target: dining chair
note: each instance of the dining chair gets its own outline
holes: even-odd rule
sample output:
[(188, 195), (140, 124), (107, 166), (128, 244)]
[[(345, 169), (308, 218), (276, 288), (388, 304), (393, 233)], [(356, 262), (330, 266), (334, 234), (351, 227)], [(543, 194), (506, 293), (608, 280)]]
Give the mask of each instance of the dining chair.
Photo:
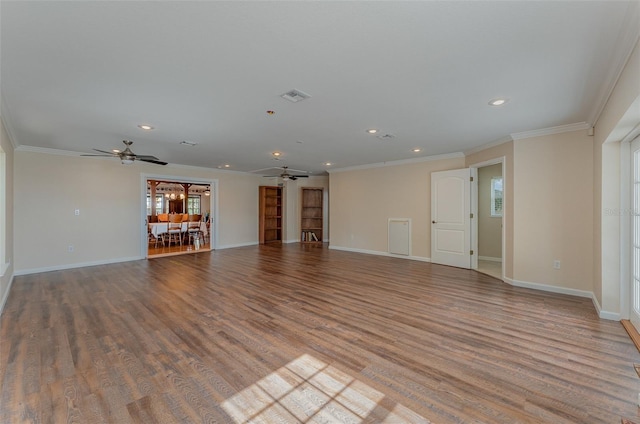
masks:
[(149, 244), (154, 243), (154, 247), (157, 248), (158, 246), (158, 242), (161, 241), (164, 248), (165, 244), (164, 237), (161, 235), (156, 236), (152, 233), (151, 229), (151, 225), (147, 224), (148, 230), (148, 242)]
[(193, 214), (188, 216), (188, 224), (187, 229), (186, 236), (188, 236), (188, 241), (189, 245), (193, 239), (194, 241), (196, 236), (200, 236), (202, 234), (202, 240), (204, 239), (204, 235), (201, 229), (201, 222), (200, 224), (201, 215), (197, 214)]
[(167, 233), (168, 241), (170, 247), (171, 242), (178, 243), (182, 246), (182, 214), (170, 214), (169, 218)]

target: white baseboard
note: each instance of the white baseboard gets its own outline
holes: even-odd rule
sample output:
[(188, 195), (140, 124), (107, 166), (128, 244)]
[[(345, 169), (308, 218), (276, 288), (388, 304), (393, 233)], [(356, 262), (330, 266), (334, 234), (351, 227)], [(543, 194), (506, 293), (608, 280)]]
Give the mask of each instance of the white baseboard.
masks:
[(215, 250), (220, 250), (234, 248), (252, 246), (260, 244), (256, 241), (252, 241), (252, 242), (241, 243), (237, 244), (227, 245), (217, 246)]
[(590, 298), (593, 303), (599, 318), (609, 320), (620, 321), (621, 317), (619, 313), (610, 312), (602, 310), (593, 292), (589, 291), (575, 289), (544, 284), (528, 282), (510, 279), (505, 277), (504, 281), (513, 286), (527, 288), (549, 292), (570, 295), (581, 297)]
[(569, 288), (538, 283), (528, 282), (506, 278), (506, 276), (504, 281), (511, 285), (518, 287), (535, 289), (543, 291), (576, 296), (581, 297), (593, 298), (593, 292)]
[(373, 255), (390, 257), (404, 259), (426, 262), (431, 262), (430, 258), (414, 256), (398, 255), (380, 251), (368, 250), (360, 249), (330, 245), (329, 249), (358, 253)]
[(0, 316), (1, 316), (4, 310), (12, 285), (14, 278), (14, 274), (12, 274), (10, 278), (5, 292), (0, 303)]
[(495, 262), (502, 262), (502, 258), (496, 257), (478, 256), (478, 260), (481, 260)]
[(48, 267), (30, 269), (18, 270), (14, 271), (14, 275), (17, 276), (46, 272), (70, 269), (94, 266), (101, 265), (105, 265), (139, 260), (146, 259), (142, 256), (132, 257), (120, 258), (105, 260), (88, 262), (71, 264), (59, 265)]
[(620, 313), (609, 312), (607, 311), (603, 311), (595, 295), (596, 294), (593, 294), (592, 299), (592, 301), (597, 312), (599, 317), (602, 319), (604, 319), (616, 321), (620, 321), (622, 318), (620, 314)]

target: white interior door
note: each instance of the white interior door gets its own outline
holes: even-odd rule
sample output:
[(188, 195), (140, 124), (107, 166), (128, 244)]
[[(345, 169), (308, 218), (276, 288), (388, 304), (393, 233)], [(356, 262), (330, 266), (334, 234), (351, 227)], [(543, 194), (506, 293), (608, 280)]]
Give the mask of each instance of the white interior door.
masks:
[(431, 173), (431, 262), (464, 268), (471, 268), (471, 227), (470, 223), (471, 203), (471, 168), (454, 170)]
[(640, 138), (636, 138), (631, 144), (631, 209), (632, 213), (631, 226), (632, 230), (631, 245), (631, 294), (630, 298), (631, 302), (630, 309), (630, 320), (640, 333)]

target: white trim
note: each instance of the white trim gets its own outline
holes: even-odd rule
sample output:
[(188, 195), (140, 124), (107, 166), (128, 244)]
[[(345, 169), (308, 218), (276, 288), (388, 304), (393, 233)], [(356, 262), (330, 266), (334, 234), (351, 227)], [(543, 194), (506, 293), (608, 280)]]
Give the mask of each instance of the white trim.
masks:
[[(631, 272), (632, 262), (632, 240), (631, 236), (632, 226), (632, 214), (621, 214), (619, 218), (620, 230), (619, 234), (620, 248), (620, 269), (619, 306), (621, 319), (630, 319), (631, 309), (632, 281), (633, 281)], [(631, 141), (620, 143), (620, 211), (631, 211), (631, 199), (633, 198), (632, 185), (632, 177), (631, 164), (632, 160)]]
[(298, 243), (301, 241), (298, 239), (289, 239), (287, 240), (283, 240), (282, 243), (285, 244)]
[(450, 159), (459, 158), (464, 158), (464, 154), (461, 152), (455, 152), (455, 153), (436, 155), (417, 158), (389, 161), (377, 163), (359, 165), (326, 170), (329, 174), (349, 171), (370, 169), (383, 167), (426, 162)]
[[(73, 156), (78, 157), (86, 153), (57, 149), (40, 147), (24, 145), (19, 145), (14, 151), (21, 152), (28, 152), (46, 154), (62, 156)], [(111, 160), (114, 158), (96, 156), (92, 158), (99, 159), (106, 159)]]
[(14, 275), (11, 275), (10, 279), (5, 292), (0, 303), (0, 316), (1, 316), (4, 310), (4, 308), (8, 299), (14, 279)]
[(505, 276), (504, 281), (513, 286), (532, 289), (554, 293), (570, 295), (579, 297), (592, 298), (593, 296), (593, 292), (582, 290), (558, 286), (550, 285), (539, 283), (529, 282), (511, 279)]
[[(15, 136), (15, 132), (11, 124), (13, 121), (10, 117), (9, 107), (7, 105), (5, 99), (0, 97), (0, 118), (2, 121), (4, 127), (14, 151), (20, 146)], [(4, 118), (8, 116), (8, 120)]]
[(468, 150), (463, 151), (464, 155), (467, 156), (501, 145), (513, 141), (512, 136), (507, 136), (500, 139), (482, 145), (477, 147), (472, 148)]
[[(507, 253), (506, 244), (506, 223), (508, 222), (507, 207), (507, 189), (509, 182), (507, 179), (506, 166), (507, 157), (505, 156), (495, 158), (470, 165), (470, 168), (478, 169), (482, 167), (501, 164), (501, 172), (503, 180), (503, 204), (501, 232), (501, 246), (502, 258), (500, 258), (501, 265), (501, 279), (504, 281), (506, 277), (506, 257)], [(474, 209), (474, 216), (478, 218), (478, 180), (476, 171), (476, 177), (472, 186), (472, 190), (476, 190), (472, 198), (472, 209)], [(474, 234), (474, 238), (472, 241), (472, 248), (475, 252), (479, 252), (478, 241), (478, 219), (473, 219), (471, 223), (472, 227), (472, 234)], [(474, 262), (475, 266), (473, 269), (477, 270), (477, 258)]]
[(123, 262), (127, 262), (141, 260), (146, 259), (142, 256), (137, 256), (133, 257), (129, 257), (96, 261), (80, 263), (60, 265), (56, 265), (48, 267), (29, 269), (20, 270), (14, 271), (14, 275), (17, 276), (33, 274), (45, 272), (64, 270), (78, 268), (119, 263)]
[[(204, 185), (210, 185), (211, 196), (208, 196), (210, 200), (209, 210), (210, 214), (210, 220), (213, 220), (213, 224), (210, 228), (210, 232), (209, 237), (211, 250), (216, 250), (218, 247), (219, 209), (218, 195), (219, 189), (217, 179), (188, 177), (168, 175), (140, 173), (141, 181), (140, 203), (141, 207), (141, 223), (146, 221), (147, 217), (146, 210), (147, 180), (160, 180), (176, 182), (176, 183), (183, 182), (196, 183)], [(148, 256), (148, 250), (147, 229), (145, 225), (140, 225), (141, 249), (141, 254), (144, 258)], [(210, 236), (213, 232), (213, 237)]]
[(497, 257), (479, 256), (478, 255), (478, 260), (481, 260), (495, 262), (502, 262), (502, 258)]
[(634, 48), (640, 39), (640, 26), (637, 24), (640, 19), (640, 8), (637, 1), (629, 4), (624, 23), (620, 26), (623, 30), (616, 41), (614, 51), (611, 57), (620, 59), (609, 66), (607, 75), (597, 94), (597, 99), (594, 103), (594, 108), (589, 115), (589, 122), (594, 124), (597, 123), (612, 93), (634, 50)]
[(258, 245), (258, 241), (251, 241), (253, 242), (248, 242), (235, 244), (218, 246), (215, 250), (221, 250), (235, 248), (251, 246)]
[(616, 321), (620, 321), (622, 318), (620, 314), (618, 313), (610, 312), (606, 311), (602, 311), (601, 307), (594, 293), (592, 296), (592, 301), (599, 317), (599, 318), (604, 319)]
[(591, 125), (585, 122), (580, 122), (578, 123), (570, 124), (534, 130), (515, 133), (510, 134), (513, 140), (518, 140), (550, 135), (558, 134), (575, 131), (582, 130), (586, 130), (591, 128)]
[(369, 250), (353, 248), (331, 245), (330, 244), (329, 249), (349, 252), (380, 256), (391, 257), (395, 258), (411, 260), (425, 262), (431, 262), (431, 259), (429, 258), (414, 256), (398, 255), (380, 251)]

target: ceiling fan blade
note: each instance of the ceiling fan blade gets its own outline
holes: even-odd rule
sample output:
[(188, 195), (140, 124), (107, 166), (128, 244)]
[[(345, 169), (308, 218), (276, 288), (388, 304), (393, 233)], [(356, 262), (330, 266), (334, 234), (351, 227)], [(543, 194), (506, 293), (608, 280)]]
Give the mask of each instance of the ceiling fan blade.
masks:
[(108, 154), (112, 156), (118, 156), (118, 153), (114, 152), (111, 152), (98, 149), (92, 149), (98, 152)]
[(280, 167), (267, 167), (269, 168), (265, 168), (254, 170), (249, 171), (247, 172), (255, 173), (264, 171), (272, 169), (283, 169)]
[(80, 156), (97, 157), (117, 157), (117, 155), (111, 154), (109, 155), (105, 154), (101, 155), (93, 154), (81, 154)]
[(136, 158), (139, 160), (158, 161), (160, 160), (157, 157), (149, 155), (136, 155)]
[(151, 156), (137, 156), (136, 159), (144, 162), (152, 163), (160, 165), (167, 165), (168, 163), (160, 160)]
[(305, 174), (308, 174), (308, 171), (292, 169), (290, 168), (285, 169), (289, 172), (297, 172)]
[(307, 178), (310, 176), (308, 175), (296, 175), (291, 177), (300, 178)]

